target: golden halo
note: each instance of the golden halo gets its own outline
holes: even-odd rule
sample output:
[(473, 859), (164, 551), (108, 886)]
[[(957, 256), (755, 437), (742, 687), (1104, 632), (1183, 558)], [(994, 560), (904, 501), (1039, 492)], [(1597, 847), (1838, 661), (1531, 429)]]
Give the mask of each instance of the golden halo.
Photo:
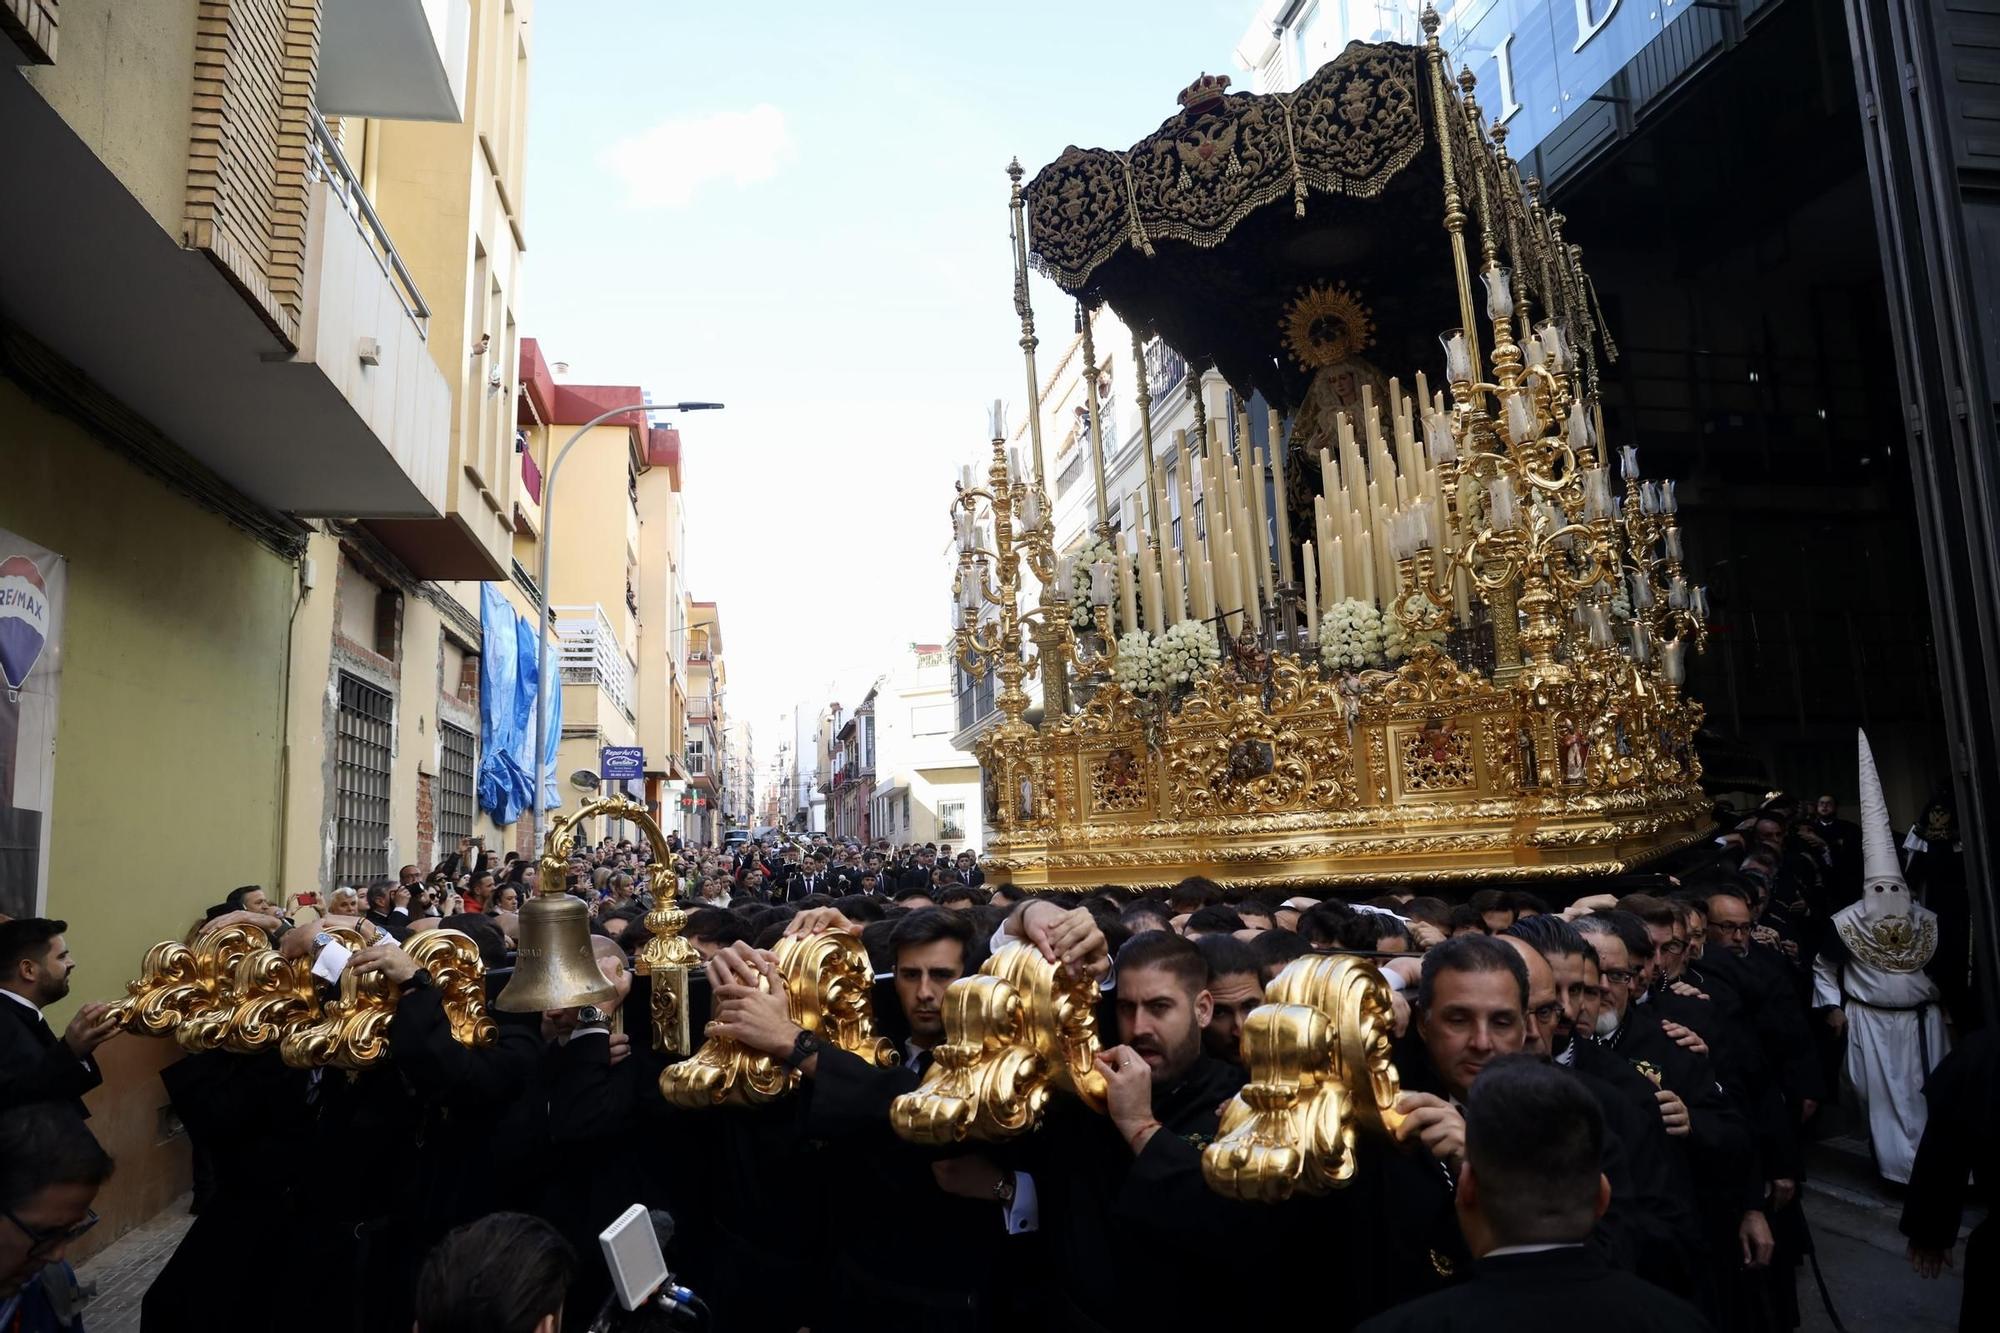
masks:
[(1286, 307), (1283, 322), (1284, 339), (1291, 354), (1303, 369), (1315, 369), (1352, 360), (1373, 343), (1374, 327), (1370, 310), (1344, 283), (1329, 287), (1317, 285), (1301, 290)]

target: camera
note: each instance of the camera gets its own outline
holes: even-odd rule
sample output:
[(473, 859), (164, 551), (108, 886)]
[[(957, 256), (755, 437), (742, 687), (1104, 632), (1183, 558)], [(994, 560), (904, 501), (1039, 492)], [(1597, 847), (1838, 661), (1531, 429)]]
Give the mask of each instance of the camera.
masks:
[(657, 1330), (707, 1330), (713, 1325), (706, 1303), (686, 1288), (676, 1284), (664, 1258), (663, 1245), (671, 1240), (675, 1222), (665, 1209), (650, 1210), (636, 1202), (599, 1235), (599, 1242), (613, 1282), (614, 1295), (608, 1298), (589, 1327), (589, 1333), (653, 1333)]

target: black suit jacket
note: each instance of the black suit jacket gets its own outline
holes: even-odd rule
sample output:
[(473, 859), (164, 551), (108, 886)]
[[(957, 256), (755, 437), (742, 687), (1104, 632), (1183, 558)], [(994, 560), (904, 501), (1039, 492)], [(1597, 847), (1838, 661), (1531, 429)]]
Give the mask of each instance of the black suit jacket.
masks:
[(10, 997), (0, 997), (0, 1109), (37, 1102), (68, 1102), (81, 1118), (90, 1115), (82, 1100), (83, 1094), (102, 1083), (102, 1075), (93, 1058), (77, 1059), (43, 1019), (30, 1008)]
[(1628, 1333), (1711, 1333), (1712, 1327), (1693, 1307), (1631, 1275), (1615, 1270), (1586, 1246), (1480, 1260), (1473, 1280), (1407, 1303), (1361, 1324), (1361, 1333), (1537, 1333), (1571, 1324), (1587, 1311), (1620, 1311), (1619, 1322)]

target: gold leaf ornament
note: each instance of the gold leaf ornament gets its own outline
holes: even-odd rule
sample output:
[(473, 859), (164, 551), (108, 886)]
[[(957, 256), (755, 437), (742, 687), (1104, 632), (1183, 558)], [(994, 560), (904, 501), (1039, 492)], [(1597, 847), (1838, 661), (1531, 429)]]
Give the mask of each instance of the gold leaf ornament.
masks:
[(1306, 371), (1349, 362), (1373, 345), (1375, 330), (1371, 309), (1344, 284), (1316, 284), (1302, 289), (1285, 307), (1282, 326), (1285, 343), (1293, 359)]

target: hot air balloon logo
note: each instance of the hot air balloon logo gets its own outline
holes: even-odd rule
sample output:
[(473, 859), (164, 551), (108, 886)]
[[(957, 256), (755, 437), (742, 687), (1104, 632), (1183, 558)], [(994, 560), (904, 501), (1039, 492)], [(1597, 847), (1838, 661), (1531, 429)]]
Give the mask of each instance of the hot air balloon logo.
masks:
[(25, 556), (15, 555), (0, 561), (0, 674), (10, 689), (21, 689), (40, 656), (47, 639), (50, 613), (50, 599), (41, 575), (34, 563)]

